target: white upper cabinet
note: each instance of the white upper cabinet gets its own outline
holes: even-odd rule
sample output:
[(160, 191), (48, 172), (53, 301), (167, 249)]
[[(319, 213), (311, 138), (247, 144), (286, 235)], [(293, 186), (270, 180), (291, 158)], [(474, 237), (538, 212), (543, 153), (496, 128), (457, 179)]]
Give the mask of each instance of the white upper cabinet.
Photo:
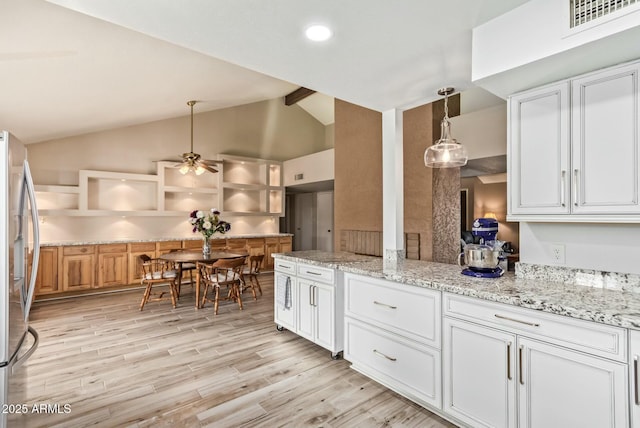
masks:
[(569, 168), (569, 84), (564, 82), (531, 91), (511, 97), (509, 101), (509, 124), (508, 167), (509, 205), (511, 214), (569, 214), (569, 205), (567, 201), (569, 190), (569, 180), (567, 176)]
[(638, 194), (639, 183), (638, 166), (638, 121), (639, 117), (638, 88), (638, 73), (640, 65), (636, 63), (583, 77), (572, 81), (572, 152), (573, 204), (572, 209), (574, 213), (603, 213), (610, 214), (639, 213)]
[(640, 187), (638, 141), (639, 105), (638, 74), (640, 62), (615, 67), (511, 96), (509, 100), (508, 163), (509, 221), (613, 222), (640, 222), (640, 207), (638, 195)]

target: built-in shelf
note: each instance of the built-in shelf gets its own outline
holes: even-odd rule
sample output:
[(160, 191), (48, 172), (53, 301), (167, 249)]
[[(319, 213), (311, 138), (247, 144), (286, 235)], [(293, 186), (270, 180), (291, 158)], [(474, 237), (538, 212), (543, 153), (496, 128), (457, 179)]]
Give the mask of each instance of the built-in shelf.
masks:
[(40, 216), (76, 216), (80, 217), (103, 216), (184, 216), (186, 212), (198, 209), (207, 210), (215, 207), (225, 215), (240, 216), (282, 216), (284, 212), (284, 189), (281, 176), (282, 166), (280, 162), (242, 157), (222, 155), (217, 174), (207, 172), (199, 176), (192, 173), (183, 175), (177, 170), (175, 162), (157, 162), (157, 174), (139, 174), (105, 171), (79, 170), (79, 186), (55, 185), (37, 185), (36, 190)]

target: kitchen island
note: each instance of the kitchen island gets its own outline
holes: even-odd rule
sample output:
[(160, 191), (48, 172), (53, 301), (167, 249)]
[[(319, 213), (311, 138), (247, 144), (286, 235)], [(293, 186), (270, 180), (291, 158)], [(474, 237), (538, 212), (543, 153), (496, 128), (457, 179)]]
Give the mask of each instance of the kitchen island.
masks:
[(344, 357), (358, 371), (461, 426), (546, 426), (617, 427), (640, 426), (637, 399), (637, 365), (639, 348), (640, 312), (639, 277), (630, 275), (519, 264), (515, 272), (496, 279), (483, 279), (464, 276), (458, 266), (411, 260), (391, 262), (378, 258), (357, 261), (349, 254), (313, 252), (289, 252), (275, 255), (277, 276), (279, 261), (334, 270), (336, 278), (336, 302), (344, 306), (334, 312), (343, 316), (336, 324), (342, 324)]

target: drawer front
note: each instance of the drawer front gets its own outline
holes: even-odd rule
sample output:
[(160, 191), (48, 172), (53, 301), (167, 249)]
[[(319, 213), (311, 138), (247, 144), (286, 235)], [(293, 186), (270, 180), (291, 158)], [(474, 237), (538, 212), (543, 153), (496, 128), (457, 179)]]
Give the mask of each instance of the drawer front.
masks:
[(441, 384), (440, 351), (389, 334), (363, 323), (347, 318), (345, 326), (345, 343), (344, 358), (353, 363), (355, 368), (365, 372), (375, 379), (381, 381), (392, 389), (441, 409)]
[(87, 245), (89, 246), (72, 246), (64, 247), (63, 250), (63, 254), (66, 255), (76, 255), (91, 254), (95, 252), (95, 246), (91, 245)]
[(478, 299), (445, 293), (443, 306), (445, 315), (480, 323), (530, 337), (536, 338), (562, 346), (584, 352), (621, 361), (626, 361), (627, 340), (625, 329), (558, 315), (544, 313), (529, 309), (485, 301)]
[(295, 275), (296, 273), (296, 263), (288, 260), (284, 260), (277, 258), (275, 258), (275, 264), (274, 266), (275, 270), (288, 273), (291, 275)]
[(158, 249), (160, 251), (176, 249), (181, 249), (182, 247), (182, 241), (162, 241), (157, 243)]
[(334, 269), (299, 263), (297, 266), (297, 275), (301, 277), (316, 281), (323, 282), (329, 284), (334, 284)]
[(107, 244), (105, 245), (99, 245), (98, 248), (98, 252), (102, 254), (107, 253), (126, 253), (127, 251), (127, 244)]
[(155, 252), (156, 248), (156, 243), (154, 242), (146, 242), (142, 243), (130, 243), (129, 246), (130, 252)]
[(398, 284), (390, 281), (350, 274), (345, 274), (345, 315), (353, 317), (434, 347), (439, 348), (441, 340), (441, 292), (408, 285)]

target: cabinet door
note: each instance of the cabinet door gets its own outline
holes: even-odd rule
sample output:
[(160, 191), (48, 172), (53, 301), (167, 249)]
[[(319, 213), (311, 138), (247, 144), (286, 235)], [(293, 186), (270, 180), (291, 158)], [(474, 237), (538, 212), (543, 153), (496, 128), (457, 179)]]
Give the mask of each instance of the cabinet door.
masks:
[(99, 254), (98, 259), (98, 287), (104, 287), (128, 284), (128, 271), (127, 267), (128, 263), (128, 253), (109, 253), (105, 254)]
[(640, 331), (632, 330), (630, 332), (630, 354), (629, 358), (630, 366), (629, 376), (630, 380), (630, 395), (631, 417), (631, 426), (636, 427), (640, 427), (640, 345)]
[(298, 279), (297, 306), (297, 333), (301, 336), (315, 342), (315, 336), (314, 332), (315, 328), (315, 324), (314, 320), (315, 316), (315, 289), (316, 287), (313, 282), (303, 279)]
[(272, 254), (279, 252), (279, 242), (278, 238), (265, 238), (265, 257), (263, 261), (263, 269), (269, 270), (273, 269), (274, 265)]
[(598, 213), (615, 214), (640, 212), (638, 197), (640, 183), (638, 171), (639, 154), (638, 135), (638, 123), (640, 111), (638, 80), (638, 63), (615, 68), (585, 76), (572, 82), (572, 147), (573, 213)]
[(315, 324), (315, 342), (319, 345), (325, 347), (333, 352), (337, 346), (342, 349), (342, 344), (335, 344), (335, 291), (334, 287), (317, 283), (314, 292), (314, 302), (316, 315)]
[(518, 338), (518, 350), (519, 371), (518, 375), (519, 427), (579, 427), (583, 428), (628, 427), (627, 372), (626, 365), (526, 338)]
[(443, 343), (443, 369), (444, 397), (443, 410), (473, 427), (516, 427), (516, 390), (515, 335), (475, 324), (444, 317), (443, 324), (444, 328)]
[(62, 259), (62, 287), (64, 291), (67, 291), (93, 288), (95, 285), (95, 273), (96, 267), (94, 254), (85, 254), (83, 255), (64, 255)]
[(288, 236), (289, 237), (283, 237), (279, 238), (280, 252), (291, 252), (292, 250), (292, 237)]
[(508, 180), (509, 214), (569, 214), (569, 209), (569, 107), (568, 98), (569, 88), (568, 83), (564, 82), (513, 96), (509, 100), (508, 139)]
[[(280, 272), (276, 271), (274, 275), (274, 319), (276, 324), (285, 328), (296, 333), (296, 321), (297, 299), (297, 284), (296, 277)], [(290, 280), (291, 304), (291, 308), (285, 308), (283, 304), (285, 292), (285, 287), (287, 276)]]
[(54, 293), (62, 291), (58, 279), (58, 247), (41, 247), (35, 287), (35, 294), (40, 295)]

